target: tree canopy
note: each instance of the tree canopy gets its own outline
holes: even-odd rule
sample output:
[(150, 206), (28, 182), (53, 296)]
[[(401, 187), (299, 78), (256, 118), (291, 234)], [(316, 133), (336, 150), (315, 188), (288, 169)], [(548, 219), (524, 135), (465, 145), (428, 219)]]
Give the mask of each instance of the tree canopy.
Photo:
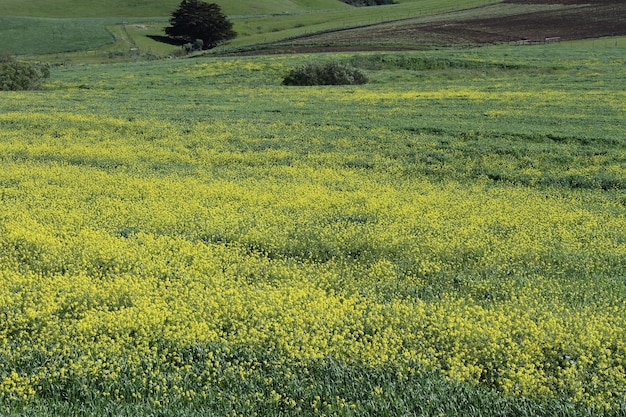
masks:
[(221, 42), (234, 38), (236, 35), (232, 28), (233, 25), (222, 12), (220, 6), (214, 3), (208, 3), (198, 0), (183, 0), (178, 9), (171, 15), (170, 22), (171, 26), (166, 28), (165, 32), (168, 36), (186, 41), (191, 43), (201, 40), (203, 49), (209, 49), (216, 46)]

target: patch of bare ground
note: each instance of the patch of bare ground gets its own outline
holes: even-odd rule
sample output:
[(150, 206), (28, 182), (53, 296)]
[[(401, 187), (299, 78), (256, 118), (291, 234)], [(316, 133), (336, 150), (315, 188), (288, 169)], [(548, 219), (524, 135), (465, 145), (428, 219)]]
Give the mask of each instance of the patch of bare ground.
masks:
[(264, 51), (257, 50), (251, 53), (289, 53), (331, 51), (422, 49), (426, 47), (507, 42), (541, 42), (557, 40), (569, 40), (626, 35), (626, 0), (506, 0), (502, 3), (512, 5), (509, 13), (504, 12), (495, 16), (485, 12), (485, 17), (480, 17), (480, 9), (471, 17), (460, 17), (451, 15), (450, 19), (440, 17), (436, 22), (426, 23), (403, 21), (350, 29), (345, 29), (306, 36), (266, 46)]
[(504, 0), (503, 3), (526, 4), (560, 4), (571, 5), (576, 4), (580, 5), (582, 4), (586, 5), (591, 4), (618, 4), (624, 2), (621, 0)]
[(617, 3), (613, 0), (597, 0), (593, 3), (587, 4), (579, 4), (572, 0), (510, 0), (510, 2), (537, 2), (541, 1), (553, 3), (562, 2), (571, 6), (561, 9), (527, 13), (482, 19), (470, 19), (461, 21), (422, 26), (419, 30), (432, 33), (446, 34), (463, 42), (484, 43), (523, 40), (534, 42), (557, 39), (569, 40), (622, 35), (626, 35), (626, 2)]

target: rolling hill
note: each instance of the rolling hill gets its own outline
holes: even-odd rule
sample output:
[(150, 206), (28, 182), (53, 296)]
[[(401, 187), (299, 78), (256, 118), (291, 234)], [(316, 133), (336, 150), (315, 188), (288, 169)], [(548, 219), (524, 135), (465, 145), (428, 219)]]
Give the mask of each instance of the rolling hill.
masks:
[[(33, 56), (50, 61), (102, 61), (134, 59), (138, 56), (146, 58), (169, 56), (177, 52), (178, 48), (153, 40), (162, 35), (170, 14), (176, 7), (178, 0), (159, 2), (143, 0), (132, 2), (118, 0), (110, 2), (81, 2), (74, 0), (35, 1), (26, 3), (16, 0), (8, 0), (0, 3), (0, 43), (2, 52), (25, 56)], [(401, 0), (395, 5), (355, 8), (336, 0), (272, 0), (256, 1), (248, 0), (238, 2), (224, 1), (218, 2), (233, 20), (239, 36), (230, 45), (240, 47), (282, 40), (318, 32), (350, 27), (364, 26), (420, 16), (430, 16), (442, 13), (467, 9), (500, 2), (496, 0)], [(132, 50), (140, 53), (128, 53)]]
[(501, 3), (455, 11), (434, 16), (421, 16), (364, 26), (322, 31), (267, 45), (265, 50), (315, 51), (321, 49), (329, 50), (348, 49), (420, 49), (433, 46), (477, 45), (490, 43), (515, 42), (522, 44), (551, 41), (572, 40), (626, 35), (626, 2), (614, 0), (508, 0)]
[[(22, 0), (4, 0), (0, 5), (0, 16), (20, 16), (66, 18), (91, 17), (160, 17), (169, 16), (178, 5), (181, 0), (137, 0), (133, 1), (123, 0), (102, 1), (68, 0), (37, 0), (26, 2)], [(226, 14), (234, 15), (266, 14), (331, 9), (346, 9), (351, 7), (337, 0), (265, 0), (261, 1), (249, 0), (234, 1), (230, 0), (213, 1), (220, 5)]]
[[(626, 35), (626, 3), (618, 0), (401, 0), (394, 5), (355, 8), (336, 0), (251, 0), (235, 1), (217, 0), (233, 21), (238, 37), (226, 45), (210, 52), (222, 54), (238, 53), (318, 51), (322, 50), (419, 49), (444, 46), (508, 42), (536, 42), (548, 40), (564, 40)], [(151, 0), (96, 2), (73, 0), (34, 1), (4, 0), (0, 7), (0, 52), (40, 58), (49, 61), (76, 61), (105, 62), (113, 60), (150, 59), (174, 55), (181, 52), (179, 47), (159, 42), (172, 11), (180, 0), (155, 1)]]
[[(122, 55), (131, 48), (140, 47), (152, 55), (164, 55), (172, 53), (172, 47), (161, 45), (156, 42), (147, 40), (146, 35), (161, 35), (168, 19), (181, 0), (168, 0), (160, 1), (148, 0), (126, 1), (120, 0), (108, 1), (58, 0), (48, 1), (36, 0), (29, 2), (18, 0), (7, 0), (0, 3), (0, 52), (21, 55), (39, 55), (98, 50), (107, 57)], [(290, 13), (300, 13), (331, 9), (347, 10), (349, 6), (337, 0), (271, 0), (259, 1), (219, 1), (226, 14), (233, 16), (268, 15)], [(138, 41), (128, 33), (138, 26), (125, 27), (124, 24), (139, 24), (141, 29), (154, 26), (154, 30), (137, 32)]]

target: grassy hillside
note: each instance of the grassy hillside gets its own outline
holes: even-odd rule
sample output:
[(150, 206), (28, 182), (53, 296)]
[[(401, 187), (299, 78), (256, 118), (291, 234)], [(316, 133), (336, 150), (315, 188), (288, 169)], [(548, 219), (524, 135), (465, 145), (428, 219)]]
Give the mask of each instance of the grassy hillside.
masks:
[(358, 26), (365, 26), (414, 17), (422, 17), (427, 20), (436, 15), (458, 10), (470, 9), (499, 2), (492, 0), (421, 0), (417, 1), (407, 1), (392, 5), (372, 7), (353, 8), (347, 11), (337, 10), (322, 11), (314, 13), (267, 17), (255, 17), (248, 19), (239, 19), (235, 21), (235, 28), (241, 34), (229, 44), (235, 46), (248, 45), (294, 37), (304, 34)]
[[(621, 35), (625, 34), (626, 4), (607, 2), (588, 4), (571, 3), (503, 2), (499, 0), (404, 0), (388, 6), (354, 8), (336, 0), (302, 1), (267, 0), (260, 2), (224, 2), (223, 7), (234, 22), (238, 37), (211, 53), (228, 53), (264, 49), (297, 50), (352, 46), (386, 48), (421, 49), (436, 46), (459, 44), (469, 45), (520, 40), (540, 42), (547, 38), (564, 40)], [(57, 0), (46, 10), (41, 3), (25, 3), (9, 2), (4, 5), (4, 15), (0, 11), (0, 37), (2, 51), (22, 55), (46, 55), (38, 58), (55, 61), (100, 61), (142, 59), (168, 56), (181, 52), (179, 48), (156, 40), (163, 36), (169, 15), (176, 6), (159, 3), (159, 8), (150, 8), (147, 3), (124, 3), (120, 2), (88, 8), (84, 5), (79, 7)], [(140, 17), (144, 13), (162, 17)]]
[(1, 16), (0, 21), (0, 39), (8, 39), (12, 41), (2, 43), (3, 52), (8, 52), (14, 54), (42, 54), (78, 50), (85, 50), (98, 48), (113, 42), (114, 38), (105, 26), (109, 24), (119, 23), (119, 20), (107, 19), (65, 19), (22, 17), (9, 17)]
[[(140, 46), (146, 54), (168, 55), (177, 49), (149, 40), (145, 35), (163, 35), (163, 29), (167, 24), (167, 19), (179, 4), (179, 0), (156, 1), (152, 0), (124, 1), (94, 1), (72, 0), (36, 1), (7, 0), (0, 2), (0, 52), (24, 55), (34, 55), (53, 54), (76, 51), (91, 51), (105, 47), (98, 56), (102, 58), (111, 56), (116, 57), (127, 55), (130, 47)], [(266, 0), (262, 1), (244, 0), (219, 2), (227, 15), (262, 15), (307, 12), (315, 10), (342, 9), (351, 9), (347, 5), (337, 0)], [(123, 22), (140, 22), (142, 30), (134, 32), (137, 40), (130, 38), (128, 29), (121, 26)], [(93, 52), (84, 54), (83, 60), (93, 58)]]
[[(3, 92), (0, 111), (0, 414), (12, 416), (204, 416), (208, 415), (363, 416), (617, 416), (626, 414), (626, 279), (626, 117), (626, 53), (622, 39), (594, 43), (505, 46), (402, 53), (298, 55), (180, 60), (55, 68), (43, 92)], [(280, 80), (292, 68), (312, 59), (347, 61), (367, 71), (371, 84), (343, 87), (284, 87)]]
[[(123, 0), (100, 1), (92, 0), (36, 0), (26, 2), (22, 0), (3, 0), (0, 4), (0, 16), (21, 16), (67, 18), (88, 17), (156, 17), (169, 16), (174, 9), (180, 4), (180, 0), (137, 0), (133, 1)], [(304, 11), (313, 10), (350, 8), (338, 0), (231, 0), (217, 0), (211, 1), (219, 4), (227, 15), (267, 14)]]
[(44, 0), (23, 1), (19, 0), (3, 0), (0, 4), (0, 16), (21, 16), (63, 18), (92, 17), (127, 17), (166, 16), (180, 4), (180, 0), (138, 0), (134, 1), (122, 0), (101, 1), (93, 0), (54, 0), (50, 1)]
[[(82, 2), (74, 7), (68, 2), (56, 1), (47, 3), (9, 1), (0, 5), (0, 17), (5, 24), (0, 29), (0, 42), (4, 52), (25, 55), (57, 54), (63, 52), (93, 50), (97, 49), (102, 53), (65, 56), (59, 59), (107, 59), (111, 56), (118, 57), (128, 56), (129, 47), (139, 47), (141, 53), (162, 56), (174, 53), (177, 48), (154, 41), (150, 36), (162, 36), (169, 15), (176, 5), (160, 2), (158, 8), (148, 7), (147, 3), (134, 2), (132, 7), (127, 3), (115, 2), (111, 4), (99, 2), (92, 7), (85, 6)], [(406, 1), (395, 5), (365, 8), (353, 8), (335, 0), (305, 1), (259, 1), (224, 2), (223, 8), (233, 19), (239, 35), (230, 45), (241, 46), (283, 39), (317, 31), (369, 24), (417, 16), (425, 16), (492, 3), (495, 0), (420, 0)], [(138, 23), (138, 26), (122, 26), (122, 22)], [(142, 18), (137, 16), (163, 16), (157, 19)], [(35, 16), (27, 18), (17, 18), (9, 16)], [(102, 51), (103, 44), (108, 44)], [(51, 8), (44, 7), (49, 3)], [(60, 58), (46, 57), (55, 60)]]

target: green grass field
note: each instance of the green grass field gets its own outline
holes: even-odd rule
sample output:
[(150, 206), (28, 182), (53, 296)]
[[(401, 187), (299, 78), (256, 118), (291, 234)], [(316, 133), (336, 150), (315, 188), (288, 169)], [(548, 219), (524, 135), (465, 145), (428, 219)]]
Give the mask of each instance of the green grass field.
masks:
[[(35, 1), (4, 0), (0, 6), (0, 52), (53, 63), (52, 75), (41, 91), (0, 93), (0, 415), (15, 416), (579, 416), (624, 416), (626, 405), (626, 38), (618, 37), (537, 45), (434, 49), (420, 52), (336, 53), (223, 58), (216, 54), (258, 49), (305, 34), (326, 32), (329, 43), (341, 35), (331, 30), (397, 21), (429, 22), (451, 17), (491, 17), (563, 5), (516, 5), (487, 0), (402, 0), (392, 6), (353, 8), (334, 0), (250, 0), (222, 3), (240, 35), (234, 41), (195, 59), (156, 59), (178, 54), (180, 48), (156, 42), (178, 1), (90, 2), (73, 0)], [(286, 87), (280, 83), (289, 70), (310, 61), (339, 60), (365, 70), (371, 82), (363, 86)]]
[[(196, 59), (56, 67), (42, 92), (2, 92), (0, 114), (0, 414), (15, 416), (385, 415), (500, 416), (618, 416), (626, 413), (626, 97), (625, 46), (623, 37), (590, 42), (452, 49), (423, 52), (338, 54)], [(356, 87), (284, 87), (280, 82), (290, 69), (309, 60), (347, 61), (367, 72), (371, 83)]]
[[(83, 1), (25, 2), (12, 0), (0, 3), (0, 38), (1, 52), (25, 56), (38, 56), (49, 61), (80, 61), (85, 62), (118, 60), (122, 58), (135, 59), (137, 54), (151, 57), (162, 57), (175, 54), (180, 48), (157, 42), (149, 36), (163, 36), (170, 16), (179, 2), (159, 2), (158, 7), (147, 1), (131, 3), (121, 2), (91, 4)], [(223, 11), (231, 16), (239, 36), (229, 46), (238, 47), (279, 40), (314, 32), (346, 27), (365, 25), (419, 16), (433, 15), (498, 2), (494, 0), (415, 0), (382, 7), (354, 8), (336, 0), (300, 1), (266, 0), (262, 2), (254, 1), (224, 2)], [(138, 52), (133, 54), (128, 53), (131, 47), (138, 48)]]
[[(180, 0), (153, 1), (155, 0), (139, 0), (131, 2), (124, 0), (115, 0), (106, 2), (89, 0), (68, 0), (36, 1), (24, 2), (20, 0), (4, 0), (0, 6), (0, 16), (26, 16), (56, 18), (113, 17), (159, 17), (168, 16), (180, 5)], [(228, 15), (242, 15), (299, 12), (313, 10), (336, 9), (347, 8), (350, 7), (336, 0), (265, 0), (259, 1), (241, 0), (236, 2), (230, 1), (216, 1)]]
[(0, 17), (3, 38), (11, 40), (10, 44), (3, 44), (4, 52), (16, 54), (23, 52), (34, 55), (47, 54), (69, 51), (86, 50), (102, 47), (111, 43), (115, 40), (111, 33), (107, 30), (106, 26), (121, 22), (111, 19), (82, 19), (78, 20), (45, 18), (21, 17)]

